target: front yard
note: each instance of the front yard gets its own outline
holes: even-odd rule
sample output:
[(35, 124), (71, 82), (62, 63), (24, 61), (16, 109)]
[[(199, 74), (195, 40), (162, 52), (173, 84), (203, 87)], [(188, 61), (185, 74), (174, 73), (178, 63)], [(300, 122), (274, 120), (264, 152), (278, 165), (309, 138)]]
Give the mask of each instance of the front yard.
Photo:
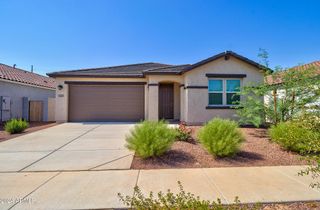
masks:
[(191, 126), (193, 139), (189, 142), (181, 141), (176, 141), (172, 146), (170, 150), (158, 157), (154, 157), (143, 159), (137, 156), (134, 157), (131, 167), (133, 169), (150, 169), (173, 168), (199, 168), (222, 167), (232, 167), (255, 166), (268, 166), (291, 165), (302, 165), (306, 164), (306, 161), (302, 160), (302, 157), (296, 153), (283, 150), (278, 144), (271, 142), (267, 134), (267, 129), (261, 128), (240, 128), (245, 137), (245, 141), (243, 143), (239, 152), (234, 157), (215, 158), (205, 150), (201, 144), (196, 139), (196, 135), (201, 127), (199, 126)]
[(0, 124), (0, 142), (3, 141), (7, 140), (23, 135), (40, 130), (51, 127), (57, 124), (58, 123), (48, 122), (32, 122), (30, 123), (29, 124), (29, 128), (27, 128), (24, 132), (15, 134), (10, 134), (4, 130), (4, 124)]

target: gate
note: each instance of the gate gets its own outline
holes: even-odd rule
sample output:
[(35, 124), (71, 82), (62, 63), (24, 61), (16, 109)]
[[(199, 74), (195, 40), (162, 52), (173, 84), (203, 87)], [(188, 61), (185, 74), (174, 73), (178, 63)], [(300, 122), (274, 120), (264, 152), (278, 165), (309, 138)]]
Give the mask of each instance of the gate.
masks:
[(43, 102), (41, 101), (30, 101), (29, 104), (29, 121), (32, 122), (42, 122), (43, 120)]

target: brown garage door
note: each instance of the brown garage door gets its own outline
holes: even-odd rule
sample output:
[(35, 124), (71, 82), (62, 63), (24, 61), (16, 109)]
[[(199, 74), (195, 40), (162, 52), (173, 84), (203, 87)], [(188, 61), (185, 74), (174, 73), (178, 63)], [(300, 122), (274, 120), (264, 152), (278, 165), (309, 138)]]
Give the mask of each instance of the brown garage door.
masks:
[(69, 84), (69, 121), (138, 121), (144, 119), (144, 85), (87, 85)]

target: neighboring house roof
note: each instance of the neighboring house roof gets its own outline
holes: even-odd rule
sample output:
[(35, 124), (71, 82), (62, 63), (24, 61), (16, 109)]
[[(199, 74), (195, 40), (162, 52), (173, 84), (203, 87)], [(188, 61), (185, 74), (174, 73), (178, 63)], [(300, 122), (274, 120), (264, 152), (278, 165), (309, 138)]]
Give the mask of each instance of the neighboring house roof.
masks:
[(194, 64), (172, 65), (157, 63), (145, 63), (126, 65), (116, 66), (97, 68), (92, 68), (75, 70), (65, 71), (60, 71), (46, 74), (51, 77), (144, 77), (145, 75), (156, 74), (182, 74), (195, 68), (225, 56), (226, 61), (230, 57), (228, 56), (233, 56), (245, 62), (258, 68), (259, 69), (266, 70), (267, 68), (249, 59), (235, 53), (231, 51), (225, 51), (225, 52), (218, 54), (214, 56), (201, 61)]
[(37, 74), (17, 68), (16, 68), (3, 64), (0, 63), (0, 79), (26, 84), (53, 89), (55, 89), (55, 80), (51, 78)]
[[(287, 70), (285, 71), (303, 71), (309, 69), (311, 69), (315, 71), (315, 74), (319, 76), (320, 74), (320, 61), (316, 61), (306, 64), (297, 66), (290, 68)], [(269, 75), (265, 77), (265, 79), (266, 83), (272, 85), (281, 84), (282, 82), (282, 78), (285, 72), (283, 70), (282, 72), (278, 72), (272, 75)]]

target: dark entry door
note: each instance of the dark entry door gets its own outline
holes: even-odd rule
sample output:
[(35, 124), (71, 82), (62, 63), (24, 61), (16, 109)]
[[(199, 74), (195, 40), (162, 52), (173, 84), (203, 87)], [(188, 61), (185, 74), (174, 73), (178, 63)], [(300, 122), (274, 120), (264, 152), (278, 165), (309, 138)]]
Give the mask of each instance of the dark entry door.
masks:
[(173, 119), (174, 117), (174, 91), (173, 84), (160, 84), (159, 89), (159, 119)]

